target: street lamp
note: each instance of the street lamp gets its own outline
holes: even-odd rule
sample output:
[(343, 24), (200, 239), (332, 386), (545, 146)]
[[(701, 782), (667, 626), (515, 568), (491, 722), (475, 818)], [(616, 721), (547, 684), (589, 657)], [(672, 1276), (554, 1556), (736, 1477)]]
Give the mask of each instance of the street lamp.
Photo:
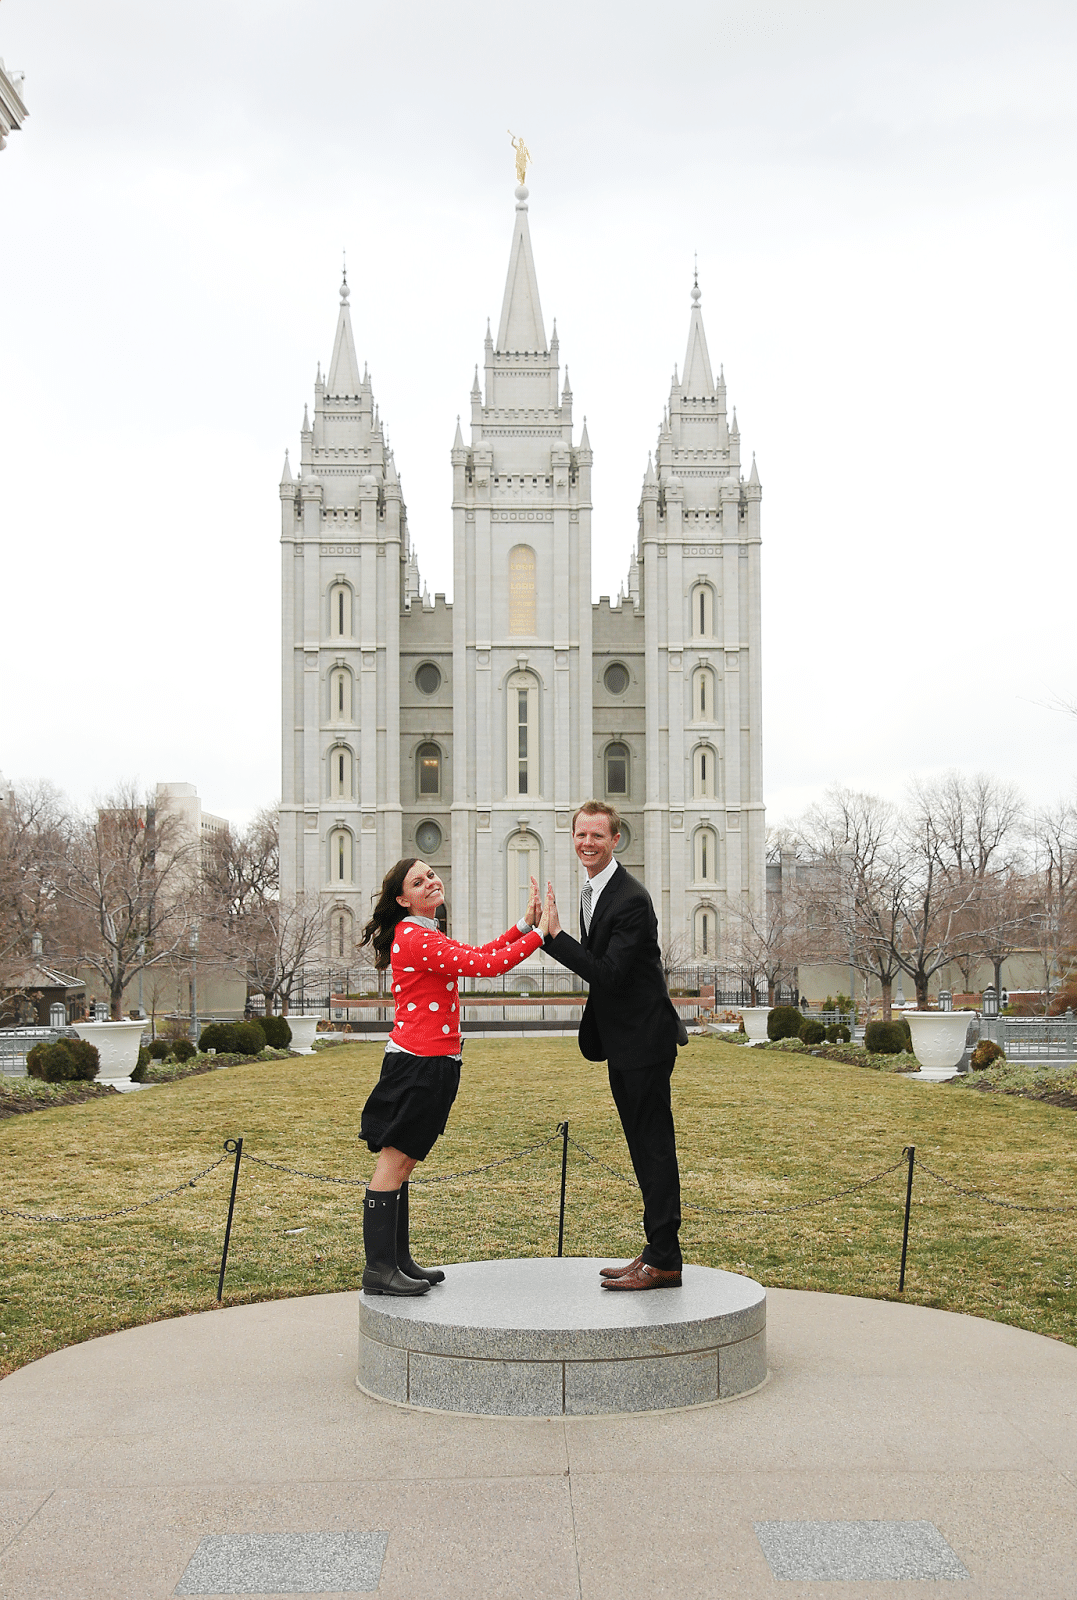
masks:
[(140, 938), (137, 945), (136, 954), (140, 964), (138, 975), (138, 1011), (140, 1020), (145, 1017), (143, 1002), (143, 965), (146, 946), (144, 938)]
[(198, 1022), (197, 987), (197, 954), (199, 946), (199, 928), (197, 923), (191, 927), (188, 943), (191, 956), (191, 988), (190, 1007), (191, 1011), (190, 1036), (193, 1043), (197, 1045), (199, 1033)]

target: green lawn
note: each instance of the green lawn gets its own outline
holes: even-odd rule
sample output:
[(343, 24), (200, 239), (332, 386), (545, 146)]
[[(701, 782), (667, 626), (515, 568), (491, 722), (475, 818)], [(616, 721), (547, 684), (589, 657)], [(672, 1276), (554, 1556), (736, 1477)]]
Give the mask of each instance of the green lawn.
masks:
[[(1040, 1206), (1077, 1205), (1077, 1114), (1020, 1098), (921, 1084), (817, 1058), (750, 1050), (708, 1038), (692, 1040), (673, 1077), (685, 1206), (682, 1238), (688, 1260), (750, 1272), (768, 1284), (895, 1298), (906, 1172), (901, 1167), (867, 1189), (824, 1205), (771, 1216), (727, 1217), (694, 1207), (749, 1209), (820, 1199), (892, 1165), (911, 1142), (921, 1160), (955, 1182), (1010, 1201)], [(10, 1118), (0, 1124), (4, 1176), (0, 1207), (80, 1213), (131, 1205), (187, 1179), (221, 1155), (223, 1139), (242, 1134), (249, 1153), (327, 1175), (361, 1179), (373, 1162), (356, 1140), (360, 1109), (380, 1066), (380, 1047), (358, 1043), (309, 1057), (240, 1066), (127, 1095)], [(32, 1223), (6, 1216), (0, 1368), (6, 1372), (48, 1351), (117, 1328), (213, 1306), (231, 1174), (230, 1160), (196, 1187), (126, 1218), (90, 1223)], [(1053, 1215), (1001, 1209), (917, 1175), (905, 1299), (997, 1319), (1077, 1343), (1076, 1213)], [(447, 1134), (420, 1173), (429, 1178), (489, 1162), (553, 1133), (564, 1116), (575, 1139), (624, 1173), (630, 1169), (602, 1068), (583, 1062), (573, 1040), (470, 1042), (461, 1092)], [(307, 1181), (244, 1162), (234, 1225), (225, 1303), (355, 1288), (362, 1264), (360, 1188)], [(416, 1258), (428, 1262), (556, 1252), (561, 1141), (484, 1174), (412, 1189)], [(634, 1189), (572, 1151), (569, 1167), (566, 1253), (628, 1259), (640, 1248), (639, 1199)]]

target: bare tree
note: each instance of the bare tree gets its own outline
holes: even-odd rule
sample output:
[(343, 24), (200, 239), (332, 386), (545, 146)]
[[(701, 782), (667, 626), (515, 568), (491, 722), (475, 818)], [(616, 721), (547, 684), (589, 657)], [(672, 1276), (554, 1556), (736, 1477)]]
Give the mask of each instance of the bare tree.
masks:
[(247, 973), (250, 987), (264, 996), (267, 1012), (279, 1001), (283, 1014), (287, 1015), (293, 993), (301, 976), (324, 945), (326, 934), (326, 910), (317, 895), (301, 895), (289, 900), (266, 900), (234, 924), (234, 939)]
[(151, 801), (142, 802), (133, 783), (118, 787), (92, 814), (72, 819), (55, 862), (57, 892), (65, 913), (63, 940), (73, 960), (99, 974), (108, 992), (111, 1017), (121, 1019), (124, 989), (139, 972), (171, 960), (187, 944), (188, 932), (197, 910), (199, 847), (173, 815), (155, 813)]
[(777, 991), (783, 983), (795, 985), (798, 967), (808, 954), (807, 909), (803, 878), (796, 873), (794, 853), (784, 838), (771, 852), (771, 866), (778, 865), (781, 870), (780, 887), (767, 893), (764, 906), (760, 906), (745, 895), (729, 904), (729, 946), (732, 966), (751, 991), (754, 1005), (761, 990), (765, 990), (768, 1005), (774, 1006)]
[(39, 932), (46, 943), (54, 943), (59, 923), (57, 884), (57, 862), (61, 855), (67, 817), (66, 802), (51, 784), (44, 782), (13, 787), (0, 807), (0, 970), (6, 973), (24, 965), (32, 934)]
[(899, 816), (893, 804), (878, 797), (834, 786), (802, 819), (799, 831), (817, 865), (807, 915), (808, 939), (815, 959), (847, 961), (856, 971), (880, 984), (884, 1018), (891, 1016), (893, 986), (903, 968), (898, 952), (901, 933), (904, 878), (899, 847)]
[(1033, 930), (1033, 947), (1038, 950), (1042, 965), (1045, 1013), (1049, 1008), (1051, 993), (1064, 986), (1077, 966), (1077, 810), (1072, 803), (1062, 802), (1056, 806), (1038, 813), (1033, 820), (1031, 831), (1033, 858), (1029, 881), (1030, 899), (1029, 915)]

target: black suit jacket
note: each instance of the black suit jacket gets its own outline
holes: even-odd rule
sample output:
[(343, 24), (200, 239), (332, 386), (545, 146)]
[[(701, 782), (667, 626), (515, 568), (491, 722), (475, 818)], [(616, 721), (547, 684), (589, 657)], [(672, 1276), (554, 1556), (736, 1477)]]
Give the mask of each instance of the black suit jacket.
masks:
[(647, 889), (619, 865), (597, 901), (589, 934), (582, 929), (579, 943), (562, 930), (545, 945), (554, 958), (588, 982), (590, 989), (579, 1031), (581, 1054), (593, 1061), (607, 1060), (612, 1067), (622, 1070), (658, 1065), (674, 1057), (677, 1045), (687, 1043), (687, 1032), (670, 999), (661, 966), (656, 915)]

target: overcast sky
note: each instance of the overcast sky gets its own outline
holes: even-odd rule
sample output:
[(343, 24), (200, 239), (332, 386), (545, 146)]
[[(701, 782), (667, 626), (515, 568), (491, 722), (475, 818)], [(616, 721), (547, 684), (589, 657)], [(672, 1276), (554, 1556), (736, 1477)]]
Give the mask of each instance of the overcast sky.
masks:
[(490, 315), (497, 325), (514, 214), (511, 127), (532, 149), (530, 220), (544, 315), (554, 318), (594, 450), (594, 595), (616, 592), (628, 569), (643, 471), (686, 340), (695, 252), (708, 340), (763, 480), (764, 764), (770, 821), (786, 819), (835, 781), (897, 795), (914, 772), (991, 769), (1045, 802), (1074, 788), (1077, 721), (1048, 707), (1054, 697), (1074, 697), (1075, 159), (1077, 6), (1029, 1), (730, 2), (369, 5), (351, 0), (98, 0), (3, 0), (0, 56), (24, 73), (30, 119), (0, 155), (0, 507), (4, 552), (0, 767), (9, 779), (49, 778), (81, 802), (124, 778), (194, 781), (208, 808), (240, 821), (279, 795), (279, 479), (333, 338), (342, 252), (346, 247), (355, 332), (397, 459), (423, 579), (451, 595), (450, 447)]

